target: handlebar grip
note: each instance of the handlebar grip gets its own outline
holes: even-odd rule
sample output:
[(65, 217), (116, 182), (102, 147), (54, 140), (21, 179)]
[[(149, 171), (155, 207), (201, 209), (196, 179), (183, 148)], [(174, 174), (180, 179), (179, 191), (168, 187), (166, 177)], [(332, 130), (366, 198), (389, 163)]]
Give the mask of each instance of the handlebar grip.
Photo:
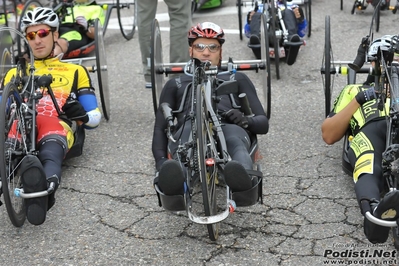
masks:
[(255, 114), (253, 114), (251, 109), (249, 103), (246, 93), (242, 93), (237, 97), (239, 97), (241, 105), (241, 109), (245, 116), (252, 116)]
[(349, 67), (357, 72), (358, 71), (361, 69), (365, 62), (365, 54), (360, 54), (358, 53), (354, 61), (352, 62), (354, 63), (349, 63), (348, 65)]
[(160, 105), (162, 113), (163, 113), (165, 119), (168, 123), (168, 126), (172, 129), (174, 128), (173, 117), (172, 113), (172, 109), (170, 107), (168, 103), (165, 102)]

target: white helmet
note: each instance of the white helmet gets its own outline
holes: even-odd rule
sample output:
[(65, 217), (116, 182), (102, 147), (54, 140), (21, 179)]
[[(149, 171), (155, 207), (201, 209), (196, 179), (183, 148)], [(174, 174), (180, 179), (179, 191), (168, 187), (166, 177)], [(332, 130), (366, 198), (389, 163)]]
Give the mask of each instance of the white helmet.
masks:
[(373, 41), (369, 47), (368, 52), (368, 57), (371, 58), (375, 58), (380, 56), (380, 51), (384, 51), (383, 52), (384, 57), (388, 56), (388, 54), (393, 50), (391, 50), (397, 42), (396, 41), (395, 35), (385, 35), (380, 38)]
[(21, 21), (21, 32), (25, 33), (27, 27), (35, 25), (39, 25), (44, 24), (56, 29), (58, 32), (59, 24), (59, 20), (57, 14), (51, 9), (49, 8), (37, 7), (32, 10), (27, 12)]

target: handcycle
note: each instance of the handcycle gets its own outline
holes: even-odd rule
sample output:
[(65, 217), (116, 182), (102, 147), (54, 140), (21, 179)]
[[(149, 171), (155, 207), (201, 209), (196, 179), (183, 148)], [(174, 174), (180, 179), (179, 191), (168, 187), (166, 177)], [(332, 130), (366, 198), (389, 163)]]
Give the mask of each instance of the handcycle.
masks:
[[(180, 65), (168, 67), (159, 63), (163, 60), (158, 21), (154, 19), (153, 30), (152, 47), (157, 47), (152, 54), (152, 64), (151, 73), (154, 81), (164, 74), (179, 73), (183, 72), (187, 75), (192, 76), (192, 86), (186, 87), (180, 108), (174, 111), (166, 103), (159, 103), (160, 88), (153, 85), (153, 101), (155, 113), (160, 107), (168, 124), (167, 135), (170, 141), (178, 144), (177, 159), (186, 172), (186, 189), (184, 195), (164, 195), (155, 181), (154, 186), (157, 192), (159, 205), (166, 210), (173, 212), (185, 211), (189, 219), (195, 223), (207, 226), (209, 238), (213, 241), (217, 240), (221, 221), (227, 218), (230, 212), (234, 211), (235, 206), (250, 206), (262, 201), (262, 174), (260, 166), (257, 162), (259, 155), (257, 136), (251, 136), (251, 146), (250, 153), (255, 169), (247, 173), (257, 177), (257, 181), (251, 189), (243, 192), (236, 192), (232, 193), (227, 185), (223, 185), (224, 176), (223, 171), (225, 164), (231, 160), (222, 129), (220, 118), (215, 106), (218, 96), (239, 92), (236, 80), (220, 82), (217, 78), (218, 70), (216, 66), (210, 66), (208, 62), (202, 62), (194, 58), (186, 63), (184, 67)], [(178, 114), (182, 112), (183, 104), (188, 99), (191, 112), (188, 123), (190, 127), (190, 136), (188, 140), (179, 142), (174, 139), (174, 127), (173, 114)], [(236, 65), (231, 60), (226, 67), (228, 73), (247, 68), (257, 69), (266, 67), (266, 62)], [(246, 115), (250, 115), (250, 106), (246, 103), (244, 94), (241, 101), (232, 105), (242, 108)], [(270, 118), (270, 101), (267, 114)], [(156, 63), (153, 58), (159, 58)]]
[[(311, 0), (286, 0), (282, 1), (282, 4), (278, 4), (275, 0), (255, 0), (249, 1), (237, 0), (238, 14), (240, 38), (242, 41), (242, 32), (243, 28), (242, 23), (242, 7), (250, 7), (250, 11), (254, 10), (265, 14), (267, 22), (267, 32), (269, 36), (268, 38), (273, 46), (268, 48), (271, 59), (274, 58), (276, 69), (276, 73), (277, 79), (280, 79), (280, 73), (279, 68), (280, 62), (280, 58), (286, 57), (286, 50), (292, 46), (299, 46), (304, 45), (303, 39), (298, 42), (290, 42), (288, 39), (288, 31), (284, 21), (282, 11), (290, 5), (297, 5), (303, 7), (308, 29), (307, 36), (311, 37)], [(248, 43), (248, 47), (251, 48), (254, 54), (258, 58), (260, 58), (260, 44), (252, 44)]]
[[(52, 181), (47, 190), (31, 193), (25, 193), (21, 181), (20, 168), (22, 161), (30, 157), (35, 157), (39, 154), (36, 145), (36, 103), (45, 93), (49, 94), (53, 100), (54, 106), (61, 118), (63, 114), (57, 103), (53, 92), (51, 88), (52, 75), (35, 76), (35, 72), (33, 55), (29, 47), (30, 62), (27, 66), (24, 59), (19, 60), (17, 64), (12, 67), (16, 67), (16, 74), (14, 78), (2, 88), (0, 104), (0, 162), (1, 190), (9, 217), (13, 225), (20, 228), (26, 220), (25, 199), (47, 196), (54, 192), (55, 185)], [(72, 147), (67, 154), (66, 159), (81, 156), (85, 138), (85, 130), (81, 124), (73, 122), (72, 127), (74, 131), (74, 142)], [(20, 36), (23, 41), (27, 42), (23, 35), (18, 31), (12, 28), (0, 28), (0, 33), (6, 31), (13, 31), (13, 33)]]
[[(381, 6), (383, 2), (386, 3), (387, 9), (392, 10), (394, 14), (399, 7), (397, 3), (395, 6), (391, 6), (390, 1), (391, 0), (380, 0), (376, 6), (374, 7), (375, 19), (375, 26), (376, 32), (379, 32), (380, 22), (380, 20)], [(368, 5), (372, 3), (374, 1), (370, 0), (354, 0), (354, 2), (351, 11), (351, 15), (356, 14), (357, 11), (363, 11), (367, 9)], [(343, 0), (340, 0), (340, 9), (343, 10)]]
[[(106, 4), (98, 4), (105, 10), (105, 22), (103, 26), (97, 18), (94, 22), (95, 32), (95, 38), (89, 43), (79, 48), (69, 52), (63, 55), (62, 60), (72, 63), (83, 65), (91, 72), (96, 74), (100, 95), (101, 104), (105, 120), (109, 120), (110, 116), (110, 110), (108, 74), (104, 41), (104, 34), (111, 17), (112, 9), (117, 8), (118, 19), (121, 31), (124, 37), (128, 40), (132, 38), (135, 31), (136, 23), (136, 10), (134, 0), (127, 0), (132, 2), (123, 3), (118, 0), (116, 4), (112, 3)], [(70, 1), (50, 1), (45, 5), (52, 8), (59, 15), (60, 21), (71, 12), (74, 3)], [(34, 8), (43, 5), (39, 0), (28, 0), (24, 6), (21, 13), (21, 18), (28, 11)], [(19, 38), (16, 38), (16, 51), (18, 51), (16, 58), (18, 58), (25, 48), (21, 46)], [(18, 24), (18, 29), (20, 29), (20, 21)], [(127, 18), (126, 15), (132, 16)]]
[[(354, 61), (331, 61), (330, 31), (329, 28), (330, 19), (327, 15), (325, 19), (326, 33), (326, 41), (324, 58), (321, 69), (321, 74), (325, 76), (325, 88), (331, 93), (330, 75), (335, 74), (347, 75), (347, 80), (348, 84), (356, 84), (357, 74), (366, 74), (374, 76), (374, 84), (378, 97), (377, 101), (381, 102), (381, 110), (384, 110), (385, 103), (389, 100), (389, 110), (385, 117), (387, 122), (386, 143), (385, 150), (382, 155), (383, 159), (382, 167), (383, 171), (382, 177), (385, 181), (385, 192), (399, 189), (399, 103), (399, 63), (393, 60), (394, 54), (399, 52), (399, 37), (397, 34), (388, 51), (378, 50), (378, 56), (370, 58), (362, 58), (358, 56)], [(399, 220), (393, 221), (388, 221), (374, 217), (369, 211), (366, 211), (365, 216), (369, 221), (384, 227), (391, 227), (394, 240), (395, 248), (399, 250)], [(347, 175), (352, 176), (354, 171), (349, 160), (348, 154), (353, 136), (351, 130), (348, 130), (344, 136), (342, 155), (342, 169)], [(331, 94), (326, 92), (325, 96), (326, 106), (326, 116), (330, 111), (331, 107), (330, 103), (331, 99)], [(342, 66), (345, 64), (355, 64), (356, 68), (352, 67)], [(370, 35), (367, 35), (367, 43), (371, 43)], [(338, 65), (331, 68), (331, 65)]]

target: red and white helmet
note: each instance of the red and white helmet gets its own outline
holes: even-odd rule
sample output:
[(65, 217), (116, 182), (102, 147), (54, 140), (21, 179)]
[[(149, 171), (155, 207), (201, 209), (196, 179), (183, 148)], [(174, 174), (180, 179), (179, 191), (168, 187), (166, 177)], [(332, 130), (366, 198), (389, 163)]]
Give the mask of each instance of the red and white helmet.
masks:
[(188, 33), (188, 42), (190, 47), (194, 41), (198, 38), (200, 38), (217, 39), (221, 45), (223, 44), (225, 40), (224, 37), (224, 33), (222, 28), (216, 24), (211, 22), (202, 22), (204, 23), (199, 23), (191, 28)]

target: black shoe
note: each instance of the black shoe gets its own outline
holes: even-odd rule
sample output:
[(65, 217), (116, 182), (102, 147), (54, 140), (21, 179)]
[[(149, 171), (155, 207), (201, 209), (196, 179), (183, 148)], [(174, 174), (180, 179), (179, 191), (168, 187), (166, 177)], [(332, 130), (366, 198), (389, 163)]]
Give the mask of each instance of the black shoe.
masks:
[(291, 65), (295, 63), (299, 50), (302, 43), (300, 38), (299, 35), (295, 34), (293, 35), (292, 35), (289, 41), (290, 45), (287, 47), (288, 52), (286, 60), (287, 65)]
[(169, 160), (165, 162), (161, 166), (158, 177), (159, 178), (158, 182), (158, 186), (162, 192), (166, 195), (183, 195), (184, 191), (184, 183), (185, 179), (184, 176), (183, 171), (179, 163), (175, 160)]
[(260, 43), (260, 41), (259, 36), (255, 35), (251, 35), (250, 38), (249, 43), (252, 45), (259, 45)]
[(248, 48), (249, 46), (252, 50), (254, 54), (257, 59), (261, 59), (261, 53), (260, 40), (258, 36), (256, 35), (251, 35), (248, 44)]
[(226, 183), (233, 192), (244, 191), (248, 190), (252, 188), (252, 180), (243, 166), (239, 162), (232, 160), (225, 165), (224, 172), (225, 181)]
[[(47, 190), (47, 182), (45, 174), (41, 163), (37, 157), (32, 155), (26, 155), (22, 161), (20, 170), (24, 193), (29, 193), (45, 191)], [(43, 197), (33, 198), (29, 199), (25, 199), (26, 211), (27, 218), (30, 223), (34, 225), (40, 225), (45, 221), (46, 217), (47, 207), (48, 202), (47, 195)]]
[[(380, 202), (375, 201), (375, 200), (371, 202), (371, 207), (373, 211), (373, 215), (377, 218), (390, 221), (393, 221), (399, 218), (399, 190), (395, 190), (387, 193), (384, 197)], [(364, 220), (364, 232), (370, 242), (374, 244), (379, 243), (385, 243), (389, 235), (390, 228), (377, 225), (370, 221), (365, 217)]]

